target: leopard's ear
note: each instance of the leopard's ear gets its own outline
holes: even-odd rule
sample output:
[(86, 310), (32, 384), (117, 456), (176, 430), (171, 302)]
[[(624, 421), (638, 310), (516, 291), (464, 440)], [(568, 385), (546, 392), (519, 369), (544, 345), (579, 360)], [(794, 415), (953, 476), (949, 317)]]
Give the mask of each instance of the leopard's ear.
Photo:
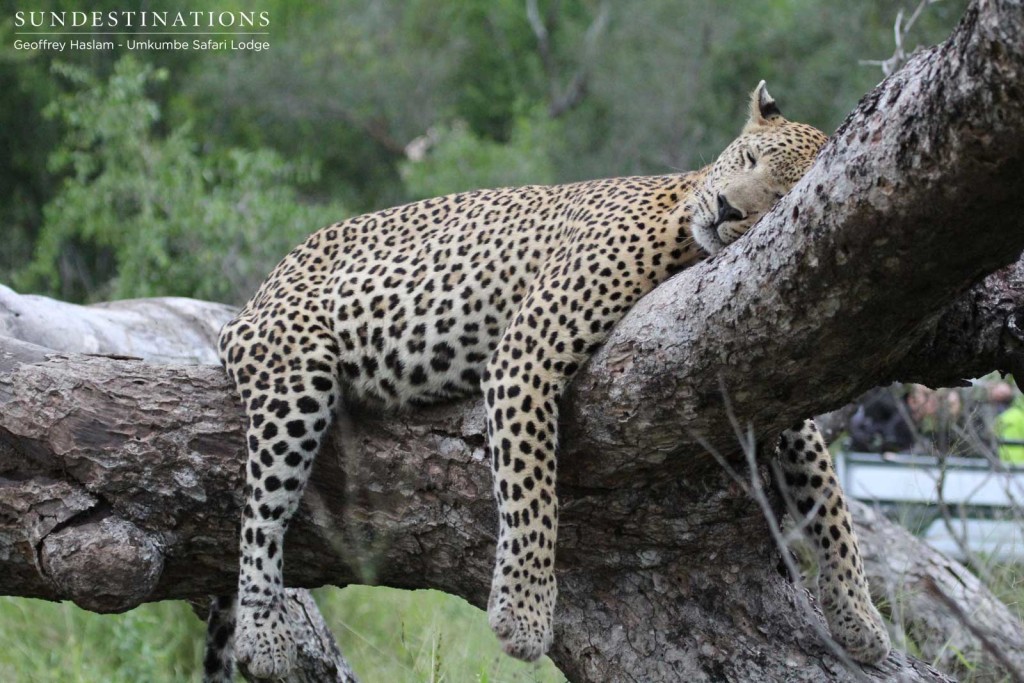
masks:
[(751, 132), (759, 128), (775, 124), (783, 119), (781, 112), (775, 100), (767, 91), (765, 81), (761, 80), (751, 95), (749, 117), (743, 129), (743, 133)]

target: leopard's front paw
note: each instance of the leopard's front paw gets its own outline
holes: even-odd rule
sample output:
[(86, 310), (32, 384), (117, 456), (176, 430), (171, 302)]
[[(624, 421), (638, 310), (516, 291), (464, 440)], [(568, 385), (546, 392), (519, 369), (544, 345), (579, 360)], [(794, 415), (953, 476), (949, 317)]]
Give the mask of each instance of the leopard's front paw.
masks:
[(290, 619), (282, 599), (276, 596), (269, 604), (249, 606), (239, 604), (234, 644), (236, 662), (241, 670), (251, 677), (262, 679), (276, 679), (284, 677), (294, 668), (296, 657), (296, 647)]
[(492, 586), (488, 608), (489, 625), (497, 636), (504, 651), (509, 655), (525, 661), (535, 661), (545, 654), (550, 647), (553, 639), (553, 612), (557, 591), (554, 574), (550, 572), (542, 576), (531, 575), (519, 569), (503, 573), (499, 564)]

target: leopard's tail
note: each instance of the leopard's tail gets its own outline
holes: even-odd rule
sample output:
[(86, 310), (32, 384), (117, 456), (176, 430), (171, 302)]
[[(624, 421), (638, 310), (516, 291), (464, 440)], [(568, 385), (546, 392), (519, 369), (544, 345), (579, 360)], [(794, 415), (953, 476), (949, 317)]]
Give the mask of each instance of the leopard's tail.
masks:
[(232, 683), (234, 668), (233, 643), (234, 639), (236, 603), (236, 594), (211, 597), (207, 623), (207, 631), (203, 664), (204, 670), (203, 683)]

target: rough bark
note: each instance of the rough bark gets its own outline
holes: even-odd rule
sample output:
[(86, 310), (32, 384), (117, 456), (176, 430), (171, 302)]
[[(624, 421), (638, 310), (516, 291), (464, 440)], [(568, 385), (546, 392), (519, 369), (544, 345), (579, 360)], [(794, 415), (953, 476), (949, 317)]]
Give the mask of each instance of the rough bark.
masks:
[[(154, 365), (99, 357), (63, 357), (21, 342), (1, 340), (0, 350), (0, 537), (0, 592), (52, 599), (71, 599), (95, 611), (117, 611), (146, 600), (195, 597), (232, 590), (236, 573), (235, 539), (241, 487), (241, 415), (218, 368)], [(629, 670), (644, 670), (641, 680), (756, 678), (786, 670), (797, 680), (857, 680), (814, 641), (808, 615), (795, 608), (793, 588), (773, 570), (778, 558), (774, 547), (742, 541), (752, 523), (764, 528), (758, 512), (712, 465), (703, 477), (677, 484), (678, 539), (663, 547), (642, 536), (643, 515), (662, 517), (669, 511), (645, 504), (643, 487), (630, 485), (625, 502), (612, 491), (590, 491), (589, 496), (613, 498), (618, 509), (609, 520), (563, 512), (563, 537), (580, 559), (564, 558), (556, 662), (572, 680), (629, 680)], [(353, 423), (359, 452), (343, 457), (332, 445), (321, 459), (303, 507), (289, 537), (288, 581), (298, 585), (368, 582), (411, 588), (434, 586), (483, 606), (494, 546), (489, 469), (483, 459), (482, 410), (467, 403), (396, 417), (357, 415)], [(876, 681), (907, 672), (911, 680), (945, 680), (895, 653), (883, 668), (869, 672)], [(593, 637), (605, 631), (612, 640), (593, 645), (579, 642), (579, 632)], [(601, 548), (578, 550), (600, 538)], [(660, 660), (667, 647), (675, 656)]]
[[(900, 608), (898, 616), (928, 661), (940, 661), (944, 670), (957, 674), (965, 673), (959, 653), (996, 677), (1007, 669), (992, 657), (956, 614), (934, 596), (937, 590), (970, 608), (971, 616), (1018, 668), (1024, 665), (1014, 653), (1024, 651), (1024, 633), (1008, 609), (962, 566), (934, 552), (868, 507), (854, 502), (852, 510), (857, 523), (866, 566), (878, 599)], [(21, 295), (0, 286), (0, 324), (9, 336), (30, 342), (46, 341), (49, 348), (72, 352), (135, 357), (150, 363), (194, 364), (196, 360), (215, 357), (214, 330), (233, 314), (233, 308), (201, 301), (154, 299), (117, 302), (118, 315), (104, 315), (113, 305), (77, 306), (40, 296)], [(51, 533), (44, 542), (45, 569), (63, 595), (72, 596), (79, 605), (99, 612), (142, 603), (163, 565), (162, 551), (135, 526), (119, 517), (111, 517)], [(936, 332), (942, 337), (928, 346), (943, 364), (961, 367), (979, 357), (979, 349), (998, 346), (1004, 321), (1013, 318), (1016, 303), (1024, 302), (1024, 261), (992, 275), (949, 308)], [(300, 641), (298, 666), (290, 681), (355, 681), (355, 676), (341, 654), (313, 599), (305, 589), (289, 589), (289, 601)], [(167, 335), (166, 330), (192, 330), (198, 322), (200, 334)], [(195, 601), (199, 618), (206, 618), (207, 600)]]
[[(949, 42), (914, 57), (906, 67), (869, 94), (833, 138), (808, 176), (753, 233), (712, 261), (679, 275), (639, 303), (573, 384), (564, 412), (560, 478), (559, 605), (553, 659), (571, 680), (946, 680), (927, 666), (894, 653), (881, 669), (851, 669), (830, 655), (813, 633), (814, 616), (796, 609), (794, 587), (776, 571), (779, 557), (759, 511), (696, 444), (699, 435), (726, 454), (738, 450), (720, 392), (724, 383), (740, 421), (767, 439), (800, 417), (834, 408), (874, 385), (909, 377), (937, 385), (963, 370), (923, 365), (910, 355), (925, 345), (938, 363), (941, 347), (964, 339), (939, 332), (957, 316), (942, 311), (982, 277), (1015, 260), (1024, 245), (1024, 21), (1021, 2), (974, 2)], [(138, 529), (129, 548), (141, 565), (154, 546), (163, 555), (146, 600), (230, 591), (236, 573), (234, 536), (241, 489), (242, 438), (240, 413), (225, 379), (213, 368), (151, 366), (134, 361), (53, 357), (26, 345), (9, 344), (0, 356), (0, 514), (0, 591), (50, 598), (66, 597), (47, 570), (48, 538), (113, 516)], [(479, 404), (468, 402), (396, 416), (354, 413), (344, 456), (333, 443), (320, 458), (309, 494), (288, 538), (287, 579), (294, 585), (372, 581), (400, 587), (435, 587), (485, 605), (496, 529)], [(1006, 317), (997, 338), (970, 367), (1009, 367), (1021, 357)], [(135, 600), (135, 594), (113, 596), (118, 605)]]

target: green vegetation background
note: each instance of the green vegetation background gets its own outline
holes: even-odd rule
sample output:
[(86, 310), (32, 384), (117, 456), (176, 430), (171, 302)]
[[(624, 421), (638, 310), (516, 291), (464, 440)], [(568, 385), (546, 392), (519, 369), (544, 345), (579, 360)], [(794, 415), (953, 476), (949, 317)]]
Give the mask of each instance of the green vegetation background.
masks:
[[(832, 131), (882, 75), (859, 61), (890, 56), (895, 13), (917, 4), (892, 0), (760, 0), (756, 2), (539, 0), (537, 6), (551, 43), (545, 59), (522, 0), (350, 0), (304, 3), (281, 0), (190, 2), (187, 9), (270, 12), (270, 51), (256, 53), (180, 51), (29, 52), (15, 49), (14, 11), (160, 9), (144, 2), (55, 0), (27, 4), (1, 0), (0, 13), (0, 283), (77, 302), (174, 294), (241, 304), (288, 248), (325, 223), (414, 199), (481, 187), (687, 170), (707, 164), (738, 130), (745, 116), (746, 95), (763, 77), (789, 117)], [(88, 615), (71, 606), (2, 598), (0, 609), (0, 679), (7, 681), (171, 681), (197, 677), (202, 625), (183, 604), (154, 604), (117, 617)], [(550, 663), (531, 668), (500, 657), (481, 612), (435, 593), (413, 594), (353, 587), (319, 593), (341, 643), (365, 681), (561, 681)], [(910, 37), (911, 45), (936, 43), (948, 34), (967, 2), (950, 0), (929, 7)], [(577, 103), (563, 112), (555, 105), (583, 72), (587, 83)]]

